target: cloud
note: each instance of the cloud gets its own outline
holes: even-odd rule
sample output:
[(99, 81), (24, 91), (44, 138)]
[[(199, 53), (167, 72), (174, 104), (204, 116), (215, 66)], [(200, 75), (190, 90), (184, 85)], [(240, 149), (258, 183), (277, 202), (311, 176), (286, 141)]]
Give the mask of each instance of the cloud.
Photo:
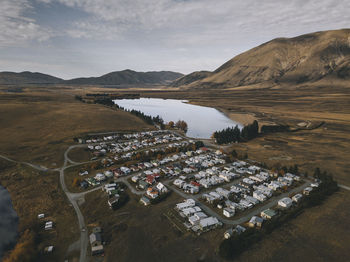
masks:
[(143, 35), (148, 38), (150, 34), (167, 43), (173, 42), (174, 37), (177, 43), (182, 39), (185, 45), (192, 45), (212, 42), (215, 43), (233, 41), (231, 39), (241, 37), (244, 41), (246, 36), (251, 37), (255, 34), (259, 36), (266, 35), (266, 39), (273, 34), (293, 35), (310, 31), (329, 28), (345, 27), (350, 20), (350, 1), (344, 0), (293, 0), (286, 2), (271, 0), (258, 1), (254, 0), (220, 0), (214, 1), (208, 0), (84, 0), (38, 0), (46, 2), (57, 2), (71, 8), (83, 11), (91, 16), (74, 22), (66, 31), (69, 36), (77, 38), (92, 38), (99, 39), (104, 36), (108, 39), (119, 39), (124, 34)]
[(33, 11), (31, 4), (26, 0), (1, 0), (0, 17), (0, 46), (8, 46), (19, 45), (32, 40), (40, 42), (48, 40), (51, 35), (51, 31), (37, 24), (35, 20), (25, 15), (25, 13), (29, 11)]
[[(23, 55), (17, 56), (18, 50), (27, 56), (27, 60), (42, 63), (44, 70), (49, 59), (55, 63), (59, 60), (65, 74), (70, 76), (74, 74), (84, 75), (83, 70), (90, 74), (92, 70), (100, 73), (110, 70), (123, 69), (127, 67), (142, 70), (170, 69), (183, 72), (205, 69), (211, 70), (237, 54), (276, 37), (290, 37), (311, 32), (349, 27), (350, 17), (350, 0), (292, 0), (288, 1), (268, 0), (155, 0), (0, 0), (0, 46), (20, 45), (24, 47), (7, 55), (8, 61), (15, 58), (24, 60)], [(40, 69), (39, 65), (32, 65), (28, 63), (20, 68), (33, 67)], [(45, 49), (37, 46), (40, 41), (45, 43)], [(69, 62), (73, 55), (76, 59), (74, 65)], [(7, 50), (0, 52), (3, 60)], [(11, 68), (19, 67), (17, 60)], [(43, 50), (47, 50), (47, 55), (42, 55)], [(32, 52), (36, 47), (40, 52)], [(47, 41), (54, 37), (54, 41)]]

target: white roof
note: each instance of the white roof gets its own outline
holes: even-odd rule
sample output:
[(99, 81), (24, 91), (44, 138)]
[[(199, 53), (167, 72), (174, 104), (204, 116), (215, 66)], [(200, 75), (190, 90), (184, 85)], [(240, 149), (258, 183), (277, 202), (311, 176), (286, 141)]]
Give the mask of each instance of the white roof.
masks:
[(214, 217), (209, 217), (201, 219), (199, 223), (202, 228), (211, 226), (216, 224), (219, 223), (218, 219)]
[(286, 205), (286, 206), (291, 204), (292, 203), (292, 199), (291, 199), (287, 197), (280, 199), (278, 202), (279, 205), (283, 204)]

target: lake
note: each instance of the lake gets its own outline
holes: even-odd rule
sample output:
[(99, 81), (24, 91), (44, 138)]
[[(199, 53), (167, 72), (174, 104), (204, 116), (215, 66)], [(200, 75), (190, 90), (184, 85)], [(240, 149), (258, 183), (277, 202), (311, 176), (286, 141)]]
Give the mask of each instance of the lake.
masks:
[(18, 217), (16, 213), (13, 208), (9, 192), (5, 188), (0, 185), (0, 261), (1, 261), (5, 251), (13, 244), (16, 242), (18, 225)]
[(210, 138), (215, 131), (238, 125), (241, 129), (242, 125), (230, 119), (222, 113), (214, 108), (188, 104), (186, 100), (163, 99), (153, 98), (142, 98), (138, 99), (128, 99), (114, 100), (115, 103), (124, 108), (130, 110), (132, 109), (140, 111), (147, 115), (156, 116), (158, 115), (162, 117), (165, 122), (183, 120), (187, 122), (188, 126), (187, 136), (194, 138)]

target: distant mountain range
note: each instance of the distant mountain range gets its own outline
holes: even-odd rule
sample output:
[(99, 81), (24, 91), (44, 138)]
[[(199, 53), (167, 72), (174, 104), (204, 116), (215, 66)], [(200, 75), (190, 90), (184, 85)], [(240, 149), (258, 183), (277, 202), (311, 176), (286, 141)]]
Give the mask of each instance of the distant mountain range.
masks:
[(330, 80), (334, 79), (350, 81), (350, 28), (340, 30), (326, 31), (307, 34), (292, 38), (277, 38), (245, 52), (233, 58), (212, 72), (206, 71), (197, 71), (185, 76), (180, 73), (167, 71), (153, 72), (139, 72), (128, 70), (113, 72), (98, 77), (80, 78), (65, 80), (45, 74), (26, 72), (19, 73), (7, 72), (0, 72), (0, 84), (18, 85), (23, 84), (59, 84), (82, 85), (102, 85), (106, 86), (125, 85), (166, 85), (188, 89), (197, 88), (228, 88), (252, 85), (264, 83), (273, 85), (286, 83), (295, 85), (322, 80)]
[(326, 31), (313, 33), (291, 38), (278, 38), (263, 44), (237, 56), (225, 63), (213, 72), (195, 72), (176, 80), (172, 84), (184, 88), (222, 88), (244, 86), (262, 83), (281, 84), (285, 83), (294, 84), (300, 84), (308, 82), (312, 82), (324, 79), (350, 80), (350, 29), (341, 29), (343, 30)]
[(169, 71), (151, 72), (138, 72), (130, 70), (125, 70), (108, 73), (99, 77), (79, 78), (69, 80), (65, 80), (52, 76), (40, 73), (33, 73), (28, 71), (19, 73), (9, 72), (0, 72), (0, 84), (6, 85), (41, 84), (63, 84), (86, 85), (149, 85), (168, 84), (177, 79), (183, 76), (183, 74)]
[(125, 70), (123, 71), (112, 72), (99, 77), (82, 78), (78, 78), (70, 80), (65, 81), (65, 83), (70, 84), (99, 85), (132, 85), (163, 84), (167, 84), (183, 76), (183, 74), (169, 71), (151, 72), (138, 72), (130, 70)]

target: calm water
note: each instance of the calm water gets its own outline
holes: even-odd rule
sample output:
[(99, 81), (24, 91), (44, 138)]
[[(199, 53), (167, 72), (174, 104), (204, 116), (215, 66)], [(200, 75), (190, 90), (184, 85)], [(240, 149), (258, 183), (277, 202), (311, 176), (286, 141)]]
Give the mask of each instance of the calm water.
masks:
[(18, 221), (18, 217), (12, 206), (12, 204), (9, 193), (4, 187), (0, 186), (0, 261), (1, 261), (5, 250), (12, 244), (15, 243), (17, 236)]
[(237, 125), (241, 127), (239, 123), (233, 121), (217, 110), (213, 108), (188, 104), (183, 100), (164, 99), (146, 98), (141, 98), (139, 99), (130, 99), (114, 100), (115, 103), (127, 109), (134, 109), (142, 112), (148, 115), (155, 116), (159, 115), (163, 118), (165, 122), (183, 120), (187, 122), (188, 126), (187, 136), (195, 138), (210, 138), (213, 132)]

